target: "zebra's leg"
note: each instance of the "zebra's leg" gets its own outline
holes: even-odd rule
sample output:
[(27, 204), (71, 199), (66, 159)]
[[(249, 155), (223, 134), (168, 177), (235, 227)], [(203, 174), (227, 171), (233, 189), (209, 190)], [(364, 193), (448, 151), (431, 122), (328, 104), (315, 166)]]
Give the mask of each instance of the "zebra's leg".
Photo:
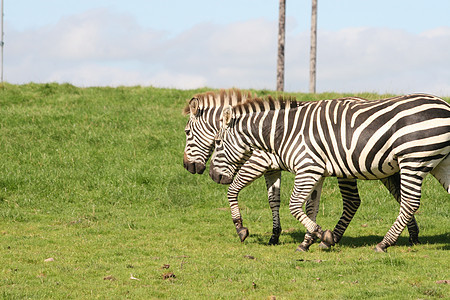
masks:
[[(338, 243), (342, 237), (349, 224), (353, 218), (356, 212), (359, 207), (361, 202), (358, 191), (356, 179), (352, 179), (338, 178), (338, 182), (341, 195), (343, 199), (343, 211), (341, 216), (333, 231), (334, 243)], [(329, 247), (323, 242), (318, 246), (323, 249), (328, 249)]]
[[(381, 181), (386, 187), (389, 191), (394, 197), (399, 204), (400, 204), (401, 200), (400, 193), (400, 173), (395, 173), (397, 174), (392, 175), (389, 177), (381, 179)], [(419, 237), (419, 229), (418, 225), (414, 216), (413, 216), (409, 222), (408, 221), (407, 226), (409, 233), (410, 237), (409, 238), (409, 242), (411, 245), (420, 244)]]
[(414, 214), (420, 206), (421, 189), (422, 183), (426, 173), (418, 171), (413, 171), (422, 168), (420, 167), (413, 167), (409, 166), (401, 169), (400, 180), (400, 193), (401, 191), (400, 211), (396, 220), (380, 243), (373, 249), (377, 252), (385, 252), (388, 247), (395, 244), (399, 236), (409, 222), (411, 221)]
[[(322, 177), (318, 182), (306, 200), (305, 210), (308, 217), (315, 222), (316, 218), (319, 208), (321, 194), (324, 178)], [(308, 251), (310, 246), (315, 242), (316, 238), (310, 231), (306, 231), (304, 239), (302, 243), (297, 247), (297, 251), (305, 252)], [(326, 247), (324, 243), (324, 249)]]
[(291, 214), (305, 226), (307, 230), (314, 236), (317, 237), (327, 245), (333, 247), (334, 243), (333, 233), (329, 230), (323, 231), (319, 225), (308, 217), (308, 215), (304, 212), (302, 207), (306, 200), (322, 177), (317, 170), (312, 170), (314, 171), (308, 172), (297, 173), (295, 180), (294, 188), (291, 196), (289, 206)]
[(242, 243), (248, 237), (249, 233), (248, 229), (243, 226), (243, 221), (241, 216), (237, 198), (240, 191), (247, 185), (244, 179), (239, 172), (238, 173), (233, 180), (228, 189), (227, 196), (229, 203), (232, 220), (235, 226), (237, 233)]
[(268, 195), (269, 205), (272, 211), (273, 223), (272, 235), (269, 241), (268, 245), (274, 245), (279, 243), (279, 237), (282, 231), (279, 213), (280, 203), (280, 195), (281, 173), (280, 169), (275, 171), (271, 171), (264, 174)]
[[(262, 175), (266, 172), (269, 165), (267, 161), (261, 159), (261, 157), (258, 157), (258, 164), (255, 164), (253, 155), (249, 160), (247, 160), (238, 172), (234, 178), (228, 189), (227, 195), (230, 207), (232, 219), (239, 237), (242, 242), (248, 237), (249, 233), (248, 229), (243, 226), (243, 222), (238, 204), (238, 195), (240, 191)], [(279, 175), (281, 176), (281, 172)]]

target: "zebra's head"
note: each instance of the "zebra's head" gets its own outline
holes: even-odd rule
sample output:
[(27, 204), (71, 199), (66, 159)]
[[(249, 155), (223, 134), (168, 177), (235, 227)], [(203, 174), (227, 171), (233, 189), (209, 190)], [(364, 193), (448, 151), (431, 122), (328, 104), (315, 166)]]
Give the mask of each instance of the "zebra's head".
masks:
[(204, 111), (200, 107), (199, 99), (195, 97), (189, 101), (189, 112), (190, 117), (185, 128), (186, 140), (183, 162), (184, 168), (193, 174), (202, 174), (206, 167), (206, 162), (209, 158), (213, 150), (214, 144), (214, 137), (216, 133), (213, 127), (209, 124), (201, 116)]
[(249, 158), (252, 154), (252, 149), (244, 143), (236, 133), (233, 125), (232, 110), (231, 106), (224, 108), (222, 120), (223, 127), (219, 131), (215, 137), (215, 149), (211, 159), (210, 168), (210, 177), (217, 183), (226, 184), (230, 184), (239, 169)]
[(214, 149), (214, 138), (221, 127), (221, 120), (223, 108), (228, 105), (236, 105), (245, 102), (253, 97), (250, 92), (244, 94), (239, 90), (233, 89), (228, 91), (222, 90), (218, 92), (208, 92), (195, 95), (184, 109), (184, 113), (191, 115), (185, 127), (186, 139), (186, 143), (183, 162), (186, 169), (193, 174), (201, 174), (204, 172), (207, 160), (209, 159)]

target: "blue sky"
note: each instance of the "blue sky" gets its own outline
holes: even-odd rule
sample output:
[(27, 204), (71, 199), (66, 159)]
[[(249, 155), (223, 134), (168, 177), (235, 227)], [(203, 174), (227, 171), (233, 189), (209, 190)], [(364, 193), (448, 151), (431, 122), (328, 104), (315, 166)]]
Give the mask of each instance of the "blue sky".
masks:
[[(148, 85), (181, 88), (193, 88), (207, 86), (213, 88), (275, 88), (276, 52), (278, 0), (183, 1), (179, 0), (153, 1), (130, 0), (126, 1), (110, 0), (4, 0), (5, 22), (5, 80), (12, 83), (41, 82), (68, 82), (81, 86), (104, 85)], [(317, 91), (398, 93), (425, 92), (446, 96), (450, 94), (450, 1), (444, 0), (421, 1), (417, 0), (375, 1), (347, 0), (318, 0), (318, 46)], [(309, 62), (309, 34), (311, 1), (287, 0), (286, 75), (286, 90), (306, 92), (308, 88)]]

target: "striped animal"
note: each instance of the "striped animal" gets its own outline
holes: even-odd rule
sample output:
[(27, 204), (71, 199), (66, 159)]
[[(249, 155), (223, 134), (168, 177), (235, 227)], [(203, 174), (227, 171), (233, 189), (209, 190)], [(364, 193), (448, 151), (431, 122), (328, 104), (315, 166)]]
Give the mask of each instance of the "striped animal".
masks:
[(352, 99), (325, 100), (316, 102), (295, 103), (288, 100), (272, 100), (266, 101), (259, 99), (223, 109), (223, 128), (216, 137), (216, 148), (211, 160), (210, 175), (217, 183), (230, 181), (238, 165), (256, 150), (275, 154), (284, 168), (295, 174), (294, 186), (289, 205), (292, 215), (304, 225), (308, 231), (328, 245), (333, 245), (335, 238), (330, 230), (323, 231), (319, 225), (303, 211), (303, 205), (316, 187), (321, 185), (324, 177), (333, 176), (340, 178), (373, 179), (391, 178), (390, 182), (399, 182), (400, 206), (399, 215), (381, 242), (377, 244), (375, 251), (381, 252), (394, 245), (406, 225), (411, 222), (420, 204), (421, 188), (424, 177), (431, 172), (450, 194), (450, 105), (442, 99), (427, 94), (414, 94), (375, 101), (364, 101)]
[[(206, 162), (211, 154), (214, 146), (214, 137), (220, 128), (220, 117), (224, 107), (244, 103), (253, 97), (249, 94), (244, 94), (237, 90), (233, 90), (226, 92), (214, 93), (210, 92), (196, 95), (189, 102), (185, 109), (185, 113), (191, 115), (185, 128), (186, 138), (186, 145), (184, 153), (184, 167), (193, 174), (204, 172)], [(275, 154), (257, 150), (240, 165), (239, 172), (236, 170), (234, 179), (224, 183), (231, 183), (227, 194), (230, 205), (232, 218), (241, 241), (245, 240), (248, 235), (248, 229), (244, 227), (240, 213), (237, 200), (239, 192), (246, 186), (264, 174), (268, 193), (269, 204), (272, 210), (273, 222), (273, 229), (269, 244), (278, 244), (281, 228), (279, 215), (281, 170), (287, 170)], [(334, 230), (334, 243), (339, 241), (360, 204), (360, 200), (355, 179), (341, 178), (337, 180), (343, 199), (343, 213)], [(318, 208), (321, 190), (321, 185), (317, 185), (306, 202), (306, 211), (308, 216), (315, 220)], [(398, 184), (393, 176), (382, 181), (399, 201)], [(410, 233), (410, 240), (412, 244), (418, 243), (418, 226), (413, 219), (408, 226)], [(311, 234), (307, 233), (304, 240), (299, 247), (300, 250), (306, 251), (315, 239)], [(322, 247), (328, 247), (322, 243)]]

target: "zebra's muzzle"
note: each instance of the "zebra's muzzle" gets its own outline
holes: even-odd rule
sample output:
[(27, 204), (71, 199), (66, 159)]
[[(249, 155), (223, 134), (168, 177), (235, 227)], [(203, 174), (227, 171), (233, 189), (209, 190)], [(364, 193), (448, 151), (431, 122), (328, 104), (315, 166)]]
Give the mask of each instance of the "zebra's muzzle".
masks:
[(227, 175), (218, 173), (214, 167), (210, 167), (210, 171), (209, 174), (212, 179), (217, 183), (224, 184), (224, 185), (231, 184), (231, 183), (233, 180), (233, 178)]
[(187, 157), (185, 153), (184, 155), (183, 164), (185, 169), (189, 171), (190, 173), (195, 174), (203, 174), (206, 168), (206, 165), (202, 163), (198, 162), (190, 162)]

